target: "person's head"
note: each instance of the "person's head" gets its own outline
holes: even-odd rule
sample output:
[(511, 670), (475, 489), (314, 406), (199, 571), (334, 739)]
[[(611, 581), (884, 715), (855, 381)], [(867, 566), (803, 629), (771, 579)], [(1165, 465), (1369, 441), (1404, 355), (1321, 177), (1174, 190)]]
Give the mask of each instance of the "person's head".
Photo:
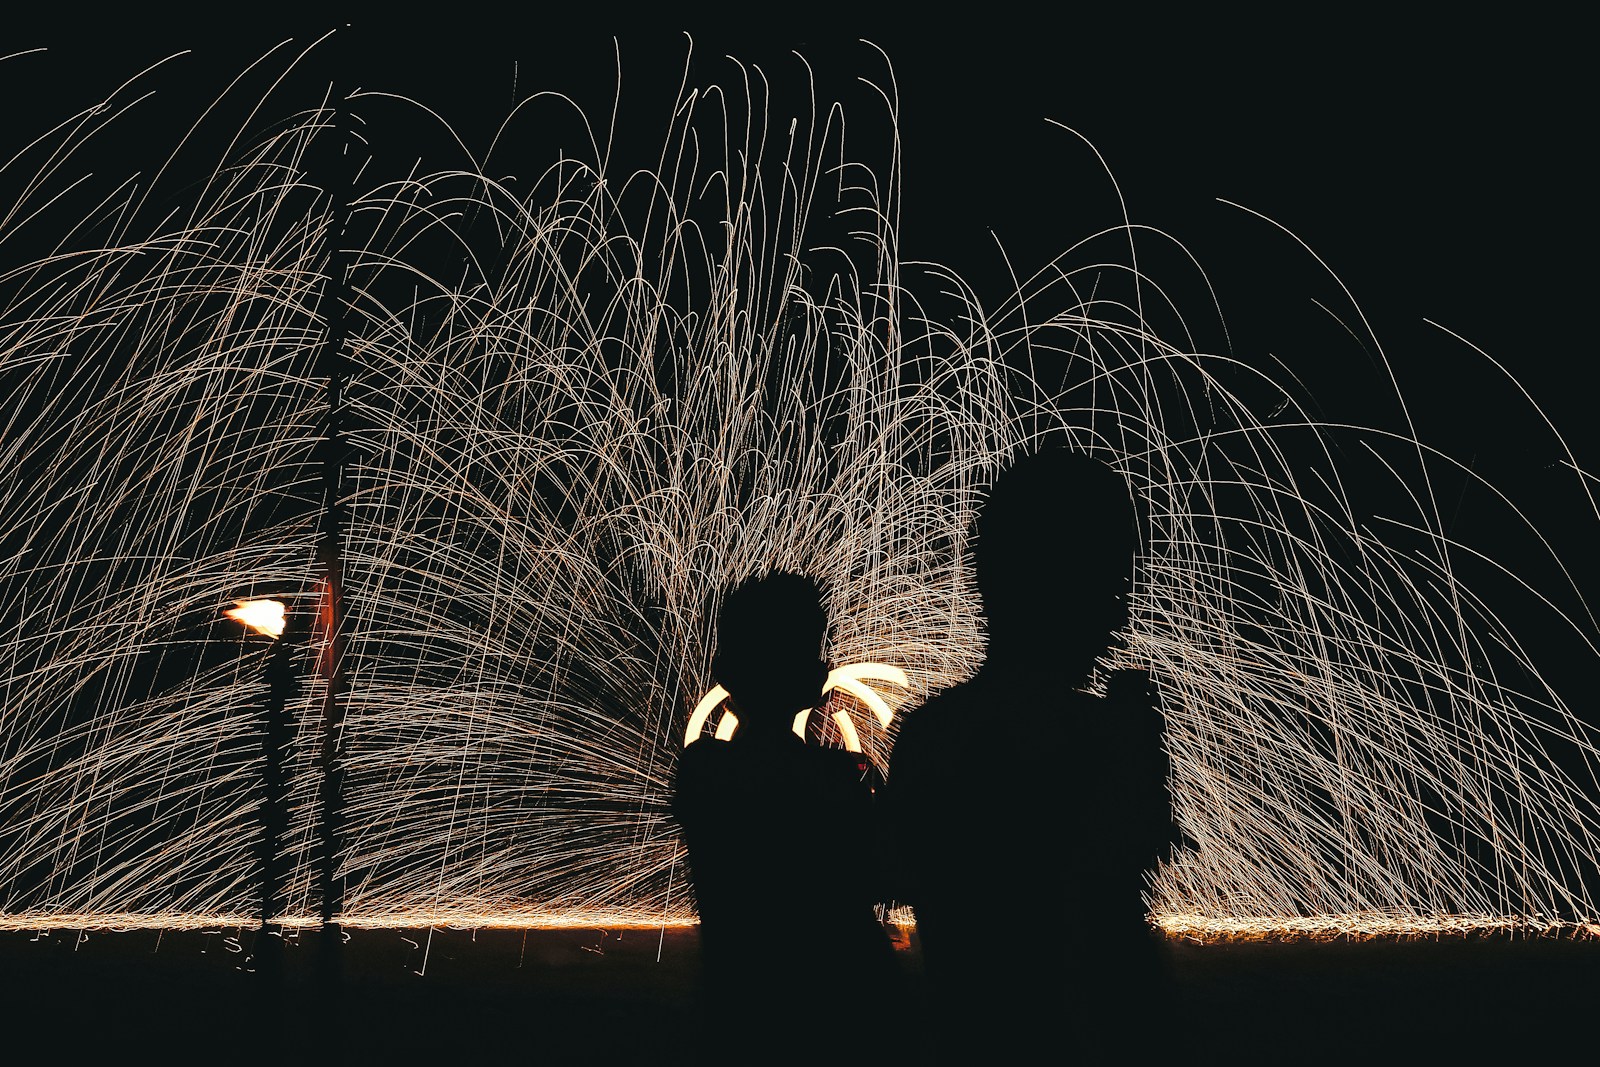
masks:
[(1089, 675), (1096, 657), (1109, 650), (1114, 634), (1126, 626), (1137, 534), (1135, 507), (1125, 478), (1104, 463), (1084, 454), (1053, 446), (1020, 458), (1000, 474), (980, 508), (975, 526), (974, 565), (988, 629), (990, 657), (1038, 658), (1073, 684)]
[(828, 624), (819, 587), (812, 579), (792, 573), (775, 572), (743, 582), (724, 597), (717, 618), (717, 650), (712, 662), (713, 678), (730, 693), (742, 731), (747, 727), (754, 733), (788, 728), (796, 712), (818, 704), (828, 671), (821, 654)]

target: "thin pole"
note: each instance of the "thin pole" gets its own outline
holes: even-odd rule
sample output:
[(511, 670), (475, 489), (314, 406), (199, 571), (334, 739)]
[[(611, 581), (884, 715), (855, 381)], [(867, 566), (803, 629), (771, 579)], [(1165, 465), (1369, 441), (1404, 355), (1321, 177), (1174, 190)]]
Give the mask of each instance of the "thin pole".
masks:
[(319, 881), (322, 935), (319, 955), (325, 980), (338, 983), (343, 934), (336, 920), (343, 910), (343, 884), (337, 871), (341, 852), (343, 694), (346, 687), (344, 663), (346, 641), (343, 592), (342, 544), (345, 519), (343, 484), (347, 451), (344, 442), (344, 384), (348, 372), (343, 351), (348, 332), (347, 307), (349, 256), (345, 248), (353, 178), (351, 162), (351, 117), (344, 98), (335, 87), (327, 127), (317, 134), (325, 150), (311, 157), (321, 165), (327, 196), (326, 275), (320, 310), (327, 334), (317, 358), (316, 374), (324, 382), (326, 403), (324, 433), (320, 445), (323, 500), (317, 556), (322, 585), (318, 614), (322, 640), (319, 664), (325, 685), (322, 712), (323, 738), (320, 759)]

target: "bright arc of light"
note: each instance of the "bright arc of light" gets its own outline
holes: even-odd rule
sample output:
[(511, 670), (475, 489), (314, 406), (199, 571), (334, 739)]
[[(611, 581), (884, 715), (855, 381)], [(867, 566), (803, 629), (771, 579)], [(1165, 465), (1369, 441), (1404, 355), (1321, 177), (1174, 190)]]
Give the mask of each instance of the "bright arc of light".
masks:
[(252, 600), (237, 600), (233, 608), (224, 609), (224, 614), (229, 618), (239, 622), (256, 631), (274, 638), (280, 638), (285, 628), (286, 609), (282, 602), (274, 599), (256, 599)]
[[(894, 711), (873, 688), (864, 684), (865, 680), (883, 681), (908, 689), (911, 683), (904, 670), (892, 665), (874, 662), (864, 662), (837, 667), (829, 672), (822, 691), (824, 697), (834, 689), (841, 689), (855, 697), (870, 709), (884, 728), (893, 721)], [(690, 717), (685, 736), (685, 746), (700, 737), (711, 714), (728, 699), (728, 690), (717, 684), (698, 701)], [(860, 739), (847, 713), (837, 710), (833, 716), (848, 750), (854, 752), (862, 751)], [(737, 717), (729, 709), (721, 718), (714, 736), (720, 741), (731, 738), (737, 726)], [(796, 714), (792, 728), (797, 736), (804, 737), (808, 718), (814, 709), (808, 708)]]

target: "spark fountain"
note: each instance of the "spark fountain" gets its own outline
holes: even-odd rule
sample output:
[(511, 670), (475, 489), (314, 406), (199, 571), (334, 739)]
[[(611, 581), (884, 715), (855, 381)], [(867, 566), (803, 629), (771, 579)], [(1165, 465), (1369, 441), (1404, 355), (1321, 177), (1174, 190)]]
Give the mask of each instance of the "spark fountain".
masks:
[[(1010, 456), (1040, 440), (1064, 441), (1109, 460), (1144, 499), (1149, 526), (1122, 663), (1148, 666), (1164, 692), (1175, 813), (1185, 838), (1150, 879), (1152, 922), (1197, 937), (1478, 929), (1599, 932), (1600, 737), (1545, 676), (1536, 648), (1462, 577), (1475, 548), (1447, 537), (1432, 486), (1441, 473), (1477, 478), (1404, 426), (1360, 430), (1303, 407), (1290, 382), (1157, 328), (1183, 311), (1136, 267), (1133, 249), (1156, 237), (1130, 223), (1116, 231), (1127, 263), (1072, 249), (1010, 291), (990, 297), (952, 269), (900, 262), (896, 234), (900, 173), (892, 141), (867, 163), (848, 151), (835, 108), (769, 113), (762, 80), (736, 65), (736, 86), (678, 95), (649, 167), (627, 167), (598, 136), (587, 156), (547, 149), (530, 114), (593, 128), (570, 101), (530, 96), (500, 135), (519, 146), (514, 172), (498, 156), (416, 165), (408, 138), (453, 136), (426, 108), (374, 90), (294, 96), (302, 53), (272, 50), (205, 110), (201, 126), (242, 118), (215, 140), (188, 142), (153, 178), (89, 180), (99, 142), (137, 120), (139, 77), (6, 154), (13, 207), (0, 219), (0, 381), (12, 400), (0, 446), (0, 928), (255, 925), (262, 709), (270, 653), (244, 642), (219, 611), (262, 596), (335, 613), (290, 697), (275, 922), (289, 928), (666, 924), (693, 921), (665, 789), (685, 737), (717, 728), (708, 666), (718, 591), (767, 568), (818, 576), (830, 594), (831, 692), (797, 730), (886, 764), (897, 715), (968, 675), (984, 648), (965, 531), (984, 488)], [(1335, 439), (1361, 439), (1407, 507), (1376, 519), (1364, 511)], [(1594, 662), (1596, 628), (1578, 589), (1541, 589), (1539, 626), (1561, 630)], [(1004, 722), (973, 723), (974, 737), (1005, 745)], [(319, 841), (336, 841), (337, 875), (319, 872)], [(1576, 458), (1569, 490), (1597, 518)], [(223, 145), (197, 170), (194, 143)]]

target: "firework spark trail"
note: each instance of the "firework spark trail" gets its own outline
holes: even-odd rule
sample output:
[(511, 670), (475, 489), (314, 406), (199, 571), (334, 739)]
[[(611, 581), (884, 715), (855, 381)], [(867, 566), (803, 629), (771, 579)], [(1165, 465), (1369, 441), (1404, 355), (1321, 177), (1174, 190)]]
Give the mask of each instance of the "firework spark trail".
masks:
[[(1268, 420), (1242, 397), (1260, 371), (1159, 338), (1147, 322), (1162, 292), (1130, 266), (1052, 264), (992, 309), (952, 271), (897, 262), (893, 173), (851, 159), (833, 109), (771, 123), (747, 93), (687, 92), (679, 99), (655, 170), (615, 172), (571, 157), (497, 181), (484, 161), (391, 174), (371, 163), (349, 205), (346, 592), (350, 672), (343, 733), (345, 925), (554, 923), (600, 914), (618, 925), (689, 919), (664, 795), (687, 713), (709, 687), (710, 609), (719, 588), (769, 566), (809, 571), (831, 592), (832, 660), (902, 666), (912, 684), (883, 692), (896, 711), (968, 675), (982, 656), (982, 626), (962, 554), (973, 501), (1007, 457), (1043, 436), (1073, 441), (1123, 469), (1149, 508), (1126, 661), (1150, 665), (1164, 690), (1176, 815), (1189, 844), (1151, 878), (1151, 912), (1176, 932), (1438, 930), (1465, 925), (1595, 923), (1600, 745), (1490, 606), (1459, 581), (1424, 476), (1450, 463), (1404, 432), (1363, 436), (1416, 498), (1415, 514), (1380, 525), (1355, 507), (1327, 438), (1345, 430), (1297, 411)], [(315, 374), (330, 209), (308, 161), (332, 129), (325, 106), (241, 139), (179, 214), (150, 216), (150, 192), (122, 186), (59, 246), (0, 275), (0, 377), (14, 401), (0, 446), (0, 716), (0, 911), (8, 922), (177, 923), (252, 912), (261, 658), (219, 616), (238, 597), (272, 593), (307, 611), (315, 598), (321, 384)], [(316, 914), (314, 859), (322, 683), (308, 660), (294, 715), (287, 923)], [(75, 154), (132, 88), (7, 165), (41, 169), (16, 220), (68, 180)], [(396, 101), (370, 93), (348, 101), (364, 145), (403, 135), (380, 115)], [(864, 713), (853, 718), (868, 756), (883, 766), (894, 732)], [(847, 244), (820, 257), (808, 233), (824, 219), (853, 219)], [(1594, 649), (1590, 618), (1550, 612)]]
[(296, 131), (266, 143), (216, 187), (186, 228), (82, 255), (68, 249), (7, 275), (8, 294), (17, 297), (4, 321), (3, 378), (16, 405), (10, 414), (0, 495), (6, 572), (1, 610), (8, 632), (5, 698), (6, 882), (13, 900), (69, 900), (86, 911), (228, 910), (247, 897), (254, 766), (251, 671), (232, 650), (218, 657), (207, 643), (219, 589), (248, 590), (256, 583), (304, 588), (312, 580), (309, 524), (273, 520), (303, 512), (312, 483), (303, 353), (320, 329), (307, 309), (319, 278), (306, 262), (306, 216), (274, 218), (297, 207), (267, 176), (306, 134)]

